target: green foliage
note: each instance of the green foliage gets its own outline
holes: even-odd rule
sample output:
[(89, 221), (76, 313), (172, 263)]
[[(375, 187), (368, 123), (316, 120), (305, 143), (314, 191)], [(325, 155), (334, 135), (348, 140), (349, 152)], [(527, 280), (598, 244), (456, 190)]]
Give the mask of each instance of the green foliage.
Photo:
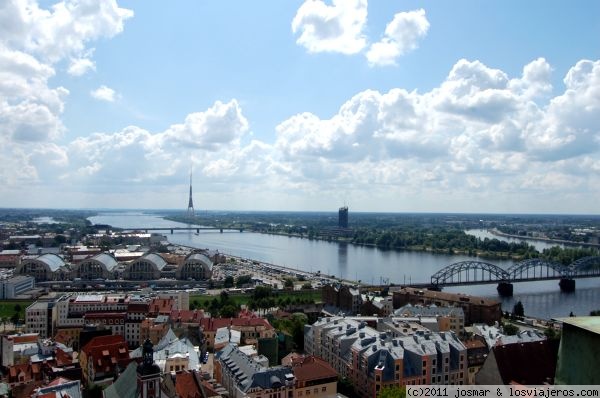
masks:
[(510, 336), (515, 335), (519, 332), (519, 328), (516, 326), (510, 323), (505, 323), (503, 326), (503, 330), (504, 334)]
[(285, 278), (284, 283), (284, 287), (289, 288), (293, 288), (294, 284), (294, 280), (290, 278)]
[(302, 351), (304, 348), (304, 325), (308, 323), (308, 319), (306, 315), (302, 313), (295, 313), (288, 319), (272, 319), (271, 322), (273, 326), (277, 329), (286, 333), (292, 336), (292, 340), (294, 345), (294, 349)]
[(309, 282), (307, 282), (302, 285), (302, 289), (309, 290), (307, 289), (312, 289), (312, 284)]
[(561, 334), (555, 329), (551, 327), (547, 327), (544, 331), (544, 334), (548, 340), (558, 340), (561, 338)]
[(514, 305), (512, 313), (513, 314), (518, 317), (523, 317), (524, 315), (524, 309), (523, 305), (521, 301), (519, 301)]
[(230, 288), (234, 286), (234, 280), (233, 276), (227, 276), (224, 280), (224, 285), (223, 283), (224, 288)]
[(555, 246), (549, 249), (544, 249), (541, 254), (541, 258), (552, 261), (560, 263), (564, 265), (568, 265), (577, 260), (584, 257), (591, 256), (598, 256), (600, 252), (596, 249), (590, 248), (569, 248), (571, 247), (562, 248), (558, 246)]
[(590, 316), (600, 316), (600, 310), (593, 310), (590, 312)]
[(405, 398), (406, 396), (406, 387), (402, 386), (400, 387), (387, 387), (382, 389), (377, 396), (379, 398)]
[(238, 287), (239, 288), (251, 283), (252, 277), (251, 275), (242, 275), (238, 277), (236, 281), (236, 287)]
[(0, 302), (0, 318), (10, 318), (15, 312), (18, 307), (19, 319), (25, 319), (25, 309), (34, 301), (24, 300), (17, 301), (13, 300), (5, 300)]
[(356, 392), (355, 392), (353, 384), (346, 378), (339, 378), (338, 380), (337, 387), (337, 391), (342, 394), (349, 397), (353, 397), (357, 396)]

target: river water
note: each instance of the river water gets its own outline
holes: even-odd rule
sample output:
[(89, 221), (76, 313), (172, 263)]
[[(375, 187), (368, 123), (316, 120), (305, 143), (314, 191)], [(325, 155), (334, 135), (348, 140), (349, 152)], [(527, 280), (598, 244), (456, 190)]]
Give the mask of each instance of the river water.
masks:
[[(203, 231), (198, 234), (193, 231), (164, 231), (170, 243), (216, 250), (225, 253), (312, 272), (320, 271), (324, 274), (376, 284), (389, 282), (398, 284), (429, 282), (431, 275), (450, 264), (466, 260), (475, 260), (479, 258), (462, 255), (435, 254), (423, 252), (383, 250), (377, 248), (298, 238), (248, 232), (220, 231)], [(514, 297), (502, 299), (503, 310), (510, 311), (516, 301), (522, 301), (527, 315), (545, 318), (568, 316), (571, 311), (578, 315), (588, 315), (591, 310), (600, 309), (600, 278), (578, 279), (576, 292), (570, 294), (560, 293), (557, 281), (518, 283), (514, 285)], [(157, 215), (134, 212), (110, 212), (91, 217), (90, 221), (95, 224), (107, 224), (117, 228), (150, 227), (179, 227), (188, 225), (163, 219)], [(480, 285), (448, 288), (444, 291), (467, 293), (498, 298), (495, 285)], [(514, 263), (510, 260), (482, 260), (506, 268)]]

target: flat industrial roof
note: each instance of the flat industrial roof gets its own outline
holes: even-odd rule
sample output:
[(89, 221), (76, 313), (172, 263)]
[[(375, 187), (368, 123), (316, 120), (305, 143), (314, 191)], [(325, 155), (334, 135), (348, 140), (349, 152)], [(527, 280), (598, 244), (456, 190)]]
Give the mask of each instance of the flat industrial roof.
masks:
[(600, 334), (600, 316), (586, 316), (580, 317), (576, 317), (558, 318), (557, 320), (570, 325), (585, 329), (594, 333)]

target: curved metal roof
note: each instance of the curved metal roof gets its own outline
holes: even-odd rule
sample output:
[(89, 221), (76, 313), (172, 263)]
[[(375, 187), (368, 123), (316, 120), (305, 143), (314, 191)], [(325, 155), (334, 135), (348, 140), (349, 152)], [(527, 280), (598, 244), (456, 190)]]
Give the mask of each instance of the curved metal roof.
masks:
[(144, 260), (149, 262), (155, 265), (158, 270), (160, 270), (167, 265), (167, 262), (159, 255), (155, 253), (148, 253), (143, 256), (139, 259), (132, 262), (132, 264), (135, 264), (136, 262)]
[(112, 271), (118, 264), (118, 263), (114, 256), (108, 253), (100, 253), (98, 254), (85, 260), (84, 261), (84, 262), (91, 261), (95, 261), (99, 262), (104, 265), (107, 271)]
[(186, 264), (192, 262), (200, 262), (205, 265), (210, 269), (212, 269), (213, 265), (213, 263), (211, 259), (205, 255), (200, 253), (193, 253), (188, 256), (185, 260), (184, 264)]
[(37, 261), (41, 262), (47, 265), (52, 272), (57, 271), (60, 267), (65, 265), (66, 264), (64, 260), (59, 256), (55, 254), (45, 254), (33, 259)]

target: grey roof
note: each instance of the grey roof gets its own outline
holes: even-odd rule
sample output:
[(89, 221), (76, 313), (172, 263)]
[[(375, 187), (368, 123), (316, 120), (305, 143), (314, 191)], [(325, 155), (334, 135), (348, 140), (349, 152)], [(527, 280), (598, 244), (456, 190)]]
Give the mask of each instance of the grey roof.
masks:
[(65, 265), (65, 261), (59, 256), (55, 254), (44, 254), (42, 255), (37, 257), (33, 260), (41, 262), (47, 265), (52, 272), (56, 271), (61, 267)]
[(96, 255), (83, 261), (83, 262), (92, 261), (96, 261), (100, 263), (105, 267), (107, 271), (112, 271), (118, 264), (117, 260), (115, 258), (112, 254), (106, 253), (100, 253)]
[[(200, 369), (200, 357), (194, 346), (188, 338), (177, 338), (170, 327), (168, 331), (163, 338), (153, 347), (154, 353), (153, 357), (156, 363), (164, 373), (165, 362), (167, 358), (171, 358), (177, 355), (181, 355), (188, 358), (188, 370), (196, 370)], [(143, 347), (141, 346), (130, 352), (130, 358), (141, 358), (142, 356)]]
[(394, 313), (397, 316), (451, 316), (464, 317), (464, 310), (460, 307), (440, 307), (433, 305), (427, 306), (423, 306), (419, 305), (415, 306), (408, 304), (395, 310)]
[(81, 398), (81, 385), (80, 380), (75, 380), (73, 381), (69, 381), (58, 385), (52, 386), (43, 387), (38, 390), (39, 395), (55, 392), (55, 396), (58, 397)]
[(272, 389), (280, 387), (279, 383), (285, 386), (286, 376), (292, 372), (289, 367), (280, 366), (268, 368), (264, 367), (242, 352), (233, 344), (229, 344), (217, 354), (218, 359), (221, 363), (222, 367), (228, 369), (229, 373), (234, 373), (237, 386), (242, 392), (246, 392), (252, 388)]
[(114, 383), (107, 387), (103, 392), (104, 398), (138, 398), (137, 383), (137, 361), (132, 361)]
[(177, 339), (162, 349), (154, 352), (154, 358), (156, 363), (164, 373), (166, 360), (173, 357), (180, 356), (188, 358), (188, 370), (200, 370), (200, 358), (194, 346), (189, 339), (185, 338), (181, 339)]
[(140, 258), (132, 262), (132, 264), (134, 264), (140, 261), (147, 261), (155, 265), (158, 270), (162, 270), (167, 264), (167, 262), (159, 255), (155, 253), (148, 253), (146, 254)]

